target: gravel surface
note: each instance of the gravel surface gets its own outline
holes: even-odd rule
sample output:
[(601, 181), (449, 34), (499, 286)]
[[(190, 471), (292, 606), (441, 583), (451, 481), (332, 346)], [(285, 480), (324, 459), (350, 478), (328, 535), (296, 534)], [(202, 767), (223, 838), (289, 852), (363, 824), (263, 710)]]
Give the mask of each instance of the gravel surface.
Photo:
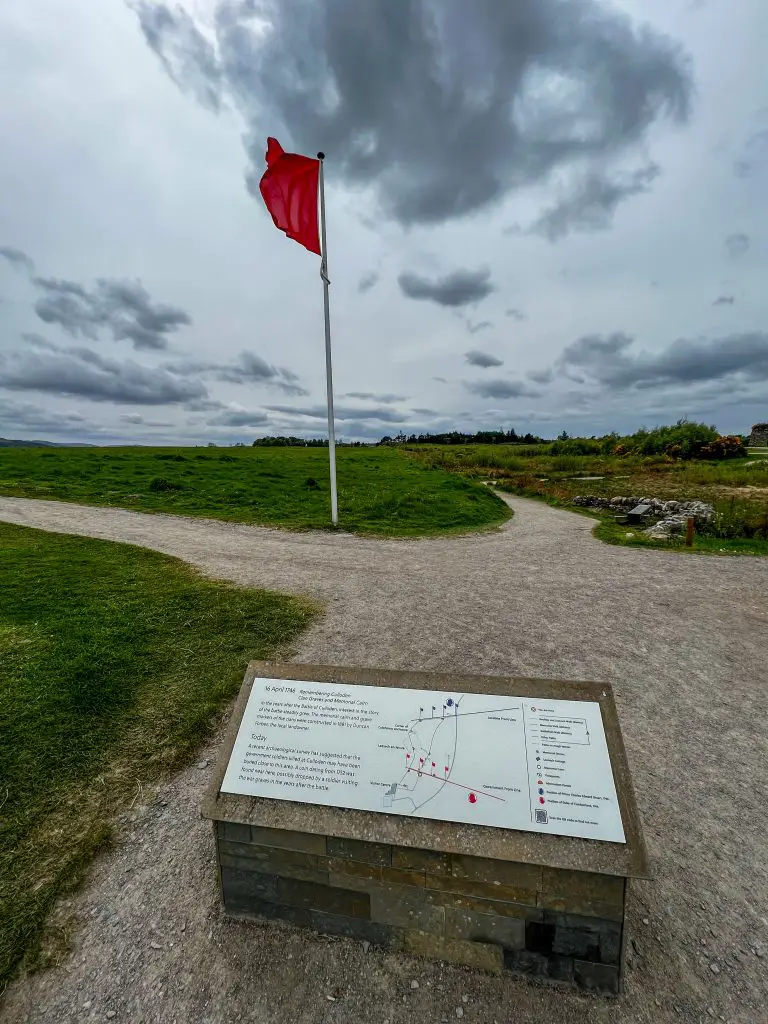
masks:
[(198, 803), (217, 753), (214, 743), (194, 766), (168, 780), (147, 805), (119, 819), (117, 848), (96, 861), (90, 880), (58, 913), (77, 922), (71, 955), (59, 967), (16, 982), (10, 989), (2, 1013), (6, 1023), (102, 1020), (195, 1024), (249, 1021), (264, 1024), (335, 1024), (468, 1021), (571, 1024), (718, 1020), (746, 1024), (768, 1021), (768, 851), (764, 826), (767, 801), (768, 559), (706, 557), (608, 546), (592, 538), (590, 519), (521, 499), (509, 499), (516, 516), (497, 532), (430, 540), (374, 540), (339, 534), (294, 534), (239, 525), (0, 497), (0, 519), (41, 528), (135, 543), (181, 557), (213, 577), (323, 599), (327, 612), (300, 639), (295, 660), (415, 669), (595, 679), (613, 684), (656, 879), (635, 884), (631, 896), (625, 994), (618, 1002), (542, 987), (511, 976), (496, 978), (377, 951), (355, 941), (322, 938), (292, 928), (223, 920), (218, 909), (211, 828), (198, 818)]

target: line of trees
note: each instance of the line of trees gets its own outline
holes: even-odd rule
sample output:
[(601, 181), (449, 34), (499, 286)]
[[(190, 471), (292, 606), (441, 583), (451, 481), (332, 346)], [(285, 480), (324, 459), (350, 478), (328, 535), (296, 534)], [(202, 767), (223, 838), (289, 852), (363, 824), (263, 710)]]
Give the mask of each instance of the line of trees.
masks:
[(506, 444), (535, 444), (542, 443), (542, 439), (530, 433), (520, 435), (512, 428), (506, 431), (502, 430), (494, 431), (478, 431), (472, 434), (456, 431), (434, 434), (430, 433), (414, 434), (407, 435), (401, 432), (393, 437), (387, 436), (382, 437), (378, 444), (386, 445), (399, 444), (426, 444), (449, 445), (483, 444), (487, 445)]

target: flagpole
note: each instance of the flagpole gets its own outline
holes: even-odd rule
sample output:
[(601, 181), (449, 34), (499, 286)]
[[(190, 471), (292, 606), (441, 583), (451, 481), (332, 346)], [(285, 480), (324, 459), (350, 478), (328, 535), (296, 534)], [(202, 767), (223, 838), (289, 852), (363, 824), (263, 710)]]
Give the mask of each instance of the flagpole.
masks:
[(324, 296), (325, 345), (328, 425), (332, 525), (338, 526), (338, 513), (334, 415), (329, 300), (329, 283), (327, 261), (326, 220), (324, 190), (324, 153), (320, 151), (317, 155), (319, 162), (319, 182), (321, 225), (321, 277), (323, 282)]

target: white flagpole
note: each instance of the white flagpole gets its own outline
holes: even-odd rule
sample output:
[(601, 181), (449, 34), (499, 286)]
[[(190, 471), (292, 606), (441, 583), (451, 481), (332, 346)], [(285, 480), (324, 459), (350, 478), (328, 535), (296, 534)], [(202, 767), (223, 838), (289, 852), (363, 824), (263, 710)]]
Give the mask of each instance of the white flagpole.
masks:
[(338, 526), (338, 510), (337, 491), (334, 414), (329, 301), (329, 283), (327, 261), (326, 222), (324, 190), (324, 153), (320, 152), (317, 154), (319, 161), (319, 183), (321, 226), (321, 277), (323, 282), (324, 294), (325, 344), (328, 426), (332, 525)]

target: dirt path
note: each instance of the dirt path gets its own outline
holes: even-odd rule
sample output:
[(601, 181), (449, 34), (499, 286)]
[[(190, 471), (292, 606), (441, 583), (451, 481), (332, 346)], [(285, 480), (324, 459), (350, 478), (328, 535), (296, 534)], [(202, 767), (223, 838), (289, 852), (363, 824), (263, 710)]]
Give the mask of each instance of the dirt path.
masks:
[(448, 539), (382, 541), (337, 534), (294, 534), (246, 526), (0, 497), (0, 519), (41, 528), (135, 543), (184, 558), (214, 577), (325, 600), (328, 613), (299, 640), (298, 661), (607, 680), (613, 682), (656, 880), (633, 888), (625, 997), (618, 1003), (538, 987), (513, 977), (493, 978), (370, 950), (353, 941), (320, 938), (292, 929), (222, 920), (215, 893), (212, 838), (196, 809), (209, 771), (189, 768), (160, 789), (156, 802), (121, 823), (118, 846), (95, 864), (91, 881), (72, 901), (68, 910), (85, 923), (63, 965), (13, 985), (2, 1013), (6, 1023), (103, 1020), (173, 1023), (337, 1024), (465, 1021), (575, 1024), (719, 1020), (750, 1024), (768, 1020), (768, 856), (764, 825), (768, 794), (768, 732), (765, 727), (768, 674), (768, 559), (711, 558), (607, 546), (591, 538), (591, 520), (523, 499), (510, 499), (517, 515), (498, 532)]

